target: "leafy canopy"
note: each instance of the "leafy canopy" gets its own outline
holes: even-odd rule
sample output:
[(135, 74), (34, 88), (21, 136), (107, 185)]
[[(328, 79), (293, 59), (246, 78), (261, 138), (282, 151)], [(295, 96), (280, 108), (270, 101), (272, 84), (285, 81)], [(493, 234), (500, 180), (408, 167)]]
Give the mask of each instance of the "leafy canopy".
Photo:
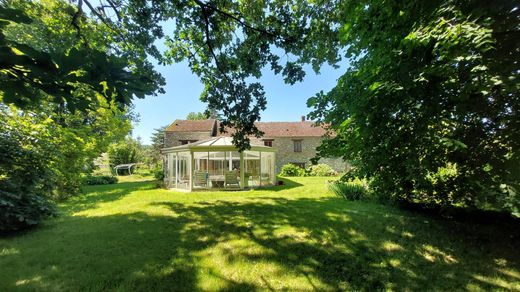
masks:
[(75, 195), (80, 191), (81, 177), (90, 172), (93, 159), (106, 151), (109, 144), (124, 138), (130, 130), (130, 122), (133, 118), (130, 101), (134, 97), (142, 97), (160, 90), (161, 78), (153, 79), (154, 71), (146, 70), (147, 66), (139, 56), (125, 54), (123, 50), (116, 51), (119, 44), (111, 38), (112, 33), (103, 25), (94, 21), (63, 0), (45, 0), (41, 1), (0, 1), (0, 151), (6, 159), (1, 159), (0, 178), (0, 230), (15, 230), (35, 225), (43, 218), (52, 213), (52, 201)]
[(342, 43), (348, 46), (347, 52), (355, 61), (331, 92), (319, 94), (309, 100), (308, 105), (315, 108), (310, 116), (330, 125), (337, 135), (320, 147), (320, 155), (340, 153), (355, 166), (357, 176), (371, 178), (371, 184), (375, 191), (393, 199), (445, 206), (450, 205), (471, 207), (505, 209), (520, 216), (519, 180), (520, 170), (520, 127), (518, 112), (520, 108), (518, 72), (520, 59), (518, 21), (519, 16), (518, 5), (510, 1), (412, 1), (405, 4), (399, 1), (351, 1), (345, 9), (346, 15), (339, 32)]
[[(263, 134), (255, 127), (254, 122), (260, 119), (260, 112), (266, 108), (265, 91), (257, 79), (262, 76), (262, 69), (271, 69), (277, 74), (281, 74), (287, 83), (292, 84), (302, 80), (305, 75), (303, 65), (310, 63), (317, 72), (321, 63), (335, 64), (340, 58), (337, 52), (339, 41), (335, 26), (330, 24), (343, 13), (336, 5), (340, 1), (332, 1), (317, 5), (309, 1), (296, 1), (292, 3), (283, 1), (204, 1), (200, 0), (188, 1), (183, 0), (165, 1), (108, 1), (100, 0), (101, 5), (94, 11), (105, 11), (97, 16), (112, 29), (123, 31), (126, 39), (132, 41), (133, 46), (159, 59), (162, 63), (169, 64), (186, 60), (194, 73), (198, 75), (205, 86), (200, 98), (208, 104), (208, 108), (216, 111), (222, 117), (221, 130), (232, 125), (236, 130), (233, 134), (234, 143), (241, 149), (249, 148), (249, 136), (259, 136)], [(164, 37), (167, 50), (161, 54), (154, 45), (154, 41)], [(162, 26), (163, 22), (171, 22), (174, 31), (165, 33)], [(77, 6), (93, 6), (89, 0), (82, 0)], [(118, 17), (105, 17), (109, 10)]]
[[(73, 93), (86, 88), (103, 96), (109, 103), (113, 101), (120, 105), (129, 105), (134, 97), (142, 98), (162, 91), (163, 79), (151, 69), (143, 59), (137, 59), (130, 61), (124, 53), (116, 53), (100, 41), (102, 37), (109, 37), (108, 33), (99, 35), (102, 28), (91, 21), (81, 10), (77, 11), (64, 1), (42, 1), (42, 3), (6, 0), (0, 2), (0, 100), (7, 104), (13, 104), (22, 108), (36, 107), (44, 99), (43, 95), (51, 96), (54, 103), (65, 104), (70, 110), (94, 108), (98, 105), (97, 98), (79, 97)], [(65, 41), (57, 51), (56, 46), (52, 44), (52, 35), (65, 33), (69, 38), (59, 38)], [(42, 14), (43, 10), (57, 17), (60, 22), (50, 19), (48, 15)], [(78, 31), (72, 35), (66, 33), (73, 29)], [(93, 31), (98, 35), (92, 36)]]
[(187, 120), (204, 120), (209, 118), (209, 115), (207, 115), (203, 112), (190, 112), (186, 117)]

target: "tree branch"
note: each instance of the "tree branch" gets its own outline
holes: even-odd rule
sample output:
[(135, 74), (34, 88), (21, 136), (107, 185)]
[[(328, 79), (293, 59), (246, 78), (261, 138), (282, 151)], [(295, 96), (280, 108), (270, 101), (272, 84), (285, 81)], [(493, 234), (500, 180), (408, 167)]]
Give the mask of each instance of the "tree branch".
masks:
[(234, 20), (244, 27), (251, 30), (267, 35), (274, 38), (279, 38), (279, 36), (273, 33), (266, 30), (255, 27), (250, 25), (246, 22), (241, 19), (241, 17), (238, 17), (230, 13), (220, 9), (216, 7), (198, 0), (194, 0), (196, 4), (203, 8), (208, 8), (212, 10), (229, 18)]
[[(117, 29), (112, 26), (112, 22), (108, 19), (108, 20), (98, 12), (88, 0), (79, 0), (78, 3), (78, 7), (80, 7), (80, 3), (83, 2), (86, 4), (94, 15), (109, 28), (117, 34), (122, 39), (126, 41), (126, 37)], [(117, 9), (116, 12), (117, 14)]]

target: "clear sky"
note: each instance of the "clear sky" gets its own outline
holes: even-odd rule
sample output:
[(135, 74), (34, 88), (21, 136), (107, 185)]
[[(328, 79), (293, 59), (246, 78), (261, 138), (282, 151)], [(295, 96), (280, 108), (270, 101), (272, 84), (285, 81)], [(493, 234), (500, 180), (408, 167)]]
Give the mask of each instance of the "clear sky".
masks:
[[(191, 73), (186, 62), (167, 66), (156, 65), (156, 69), (166, 78), (165, 94), (154, 97), (152, 96), (142, 99), (135, 100), (135, 112), (139, 114), (139, 123), (134, 125), (133, 137), (141, 137), (143, 144), (150, 144), (150, 137), (154, 129), (170, 124), (176, 119), (184, 119), (189, 112), (205, 111), (206, 105), (198, 99), (203, 87), (197, 76)], [(344, 62), (340, 69), (336, 70), (329, 66), (324, 66), (318, 76), (309, 67), (304, 81), (291, 86), (284, 83), (281, 75), (275, 75), (268, 70), (264, 70), (264, 74), (260, 81), (265, 89), (267, 100), (267, 108), (262, 114), (262, 121), (299, 121), (302, 115), (308, 114), (310, 110), (306, 105), (306, 100), (321, 90), (326, 92), (333, 88), (339, 78), (345, 70), (348, 63)]]

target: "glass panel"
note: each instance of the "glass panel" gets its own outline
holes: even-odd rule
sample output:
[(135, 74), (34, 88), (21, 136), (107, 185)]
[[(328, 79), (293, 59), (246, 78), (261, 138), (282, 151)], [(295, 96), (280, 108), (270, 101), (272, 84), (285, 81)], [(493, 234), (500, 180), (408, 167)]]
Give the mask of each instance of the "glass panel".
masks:
[(245, 180), (246, 186), (251, 187), (256, 187), (260, 186), (260, 152), (254, 151), (244, 151), (244, 162)]
[(229, 162), (226, 158), (226, 152), (208, 152), (208, 183), (209, 187), (214, 188), (224, 188), (224, 175), (226, 171), (229, 171)]
[(189, 189), (189, 184), (190, 180), (189, 175), (189, 171), (190, 153), (188, 152), (181, 152), (177, 153), (178, 157), (177, 158), (177, 168), (176, 183), (176, 187), (180, 189)]
[(274, 153), (270, 152), (262, 152), (261, 155), (261, 184), (262, 186), (266, 186), (273, 185), (274, 183)]
[(209, 167), (208, 152), (193, 152), (194, 159), (193, 172), (192, 174), (193, 186), (194, 189), (201, 188), (209, 188)]
[(240, 153), (237, 151), (225, 151), (225, 161), (223, 162), (224, 188), (239, 188), (242, 186), (241, 179), (240, 170), (241, 172), (240, 165)]
[(226, 160), (227, 158), (229, 170), (234, 170), (239, 172), (240, 170), (240, 153), (237, 151), (230, 151), (226, 152)]

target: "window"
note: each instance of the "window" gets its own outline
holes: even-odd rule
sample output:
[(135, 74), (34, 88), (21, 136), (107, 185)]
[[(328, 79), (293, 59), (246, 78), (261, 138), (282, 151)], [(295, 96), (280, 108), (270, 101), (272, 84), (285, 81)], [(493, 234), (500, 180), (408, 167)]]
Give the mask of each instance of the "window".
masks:
[(264, 145), (270, 147), (274, 147), (272, 145), (273, 141), (274, 140), (264, 140)]
[(294, 152), (302, 152), (302, 140), (293, 140), (294, 146)]
[(199, 140), (178, 140), (182, 143), (180, 144), (183, 145), (196, 142)]

